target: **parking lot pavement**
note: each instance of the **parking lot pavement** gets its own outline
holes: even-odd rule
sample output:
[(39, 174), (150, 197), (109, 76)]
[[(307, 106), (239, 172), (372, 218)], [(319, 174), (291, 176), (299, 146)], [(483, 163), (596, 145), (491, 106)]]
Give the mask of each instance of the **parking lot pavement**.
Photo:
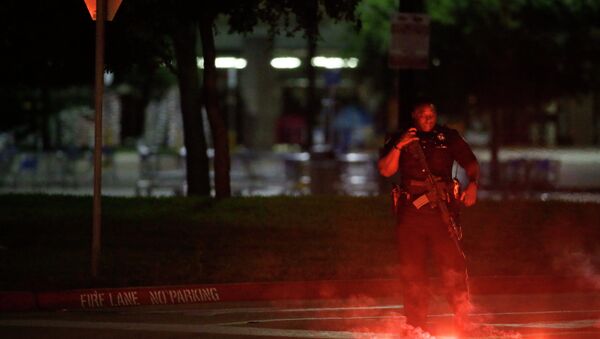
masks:
[[(330, 194), (365, 196), (388, 192), (389, 184), (377, 173), (376, 166), (377, 152), (371, 151), (337, 154), (329, 157), (316, 156), (312, 159), (308, 153), (264, 152), (245, 150), (231, 153), (231, 183), (233, 196), (252, 196)], [(569, 148), (555, 149), (533, 148), (503, 148), (499, 153), (501, 181), (492, 185), (499, 190), (481, 193), (482, 199), (509, 198), (513, 196), (530, 199), (599, 202), (600, 176), (595, 175), (600, 169), (600, 150), (593, 148)], [(30, 193), (35, 192), (86, 195), (92, 195), (92, 161), (88, 153), (74, 158), (58, 153), (17, 153), (8, 161), (0, 161), (0, 193)], [(103, 195), (132, 197), (138, 195), (167, 196), (184, 194), (186, 188), (183, 157), (177, 153), (146, 155), (128, 151), (110, 153), (103, 167)], [(488, 149), (474, 149), (482, 168), (482, 186), (490, 186), (490, 155)], [(464, 173), (457, 171), (459, 178), (464, 179)]]
[[(327, 300), (305, 300), (266, 302), (234, 302), (190, 305), (139, 307), (115, 309), (0, 314), (0, 337), (7, 338), (234, 338), (403, 338), (400, 332), (404, 327), (403, 307), (401, 300), (390, 298), (353, 297), (345, 299)], [(475, 308), (471, 319), (482, 328), (476, 338), (600, 338), (600, 293), (580, 293), (481, 295), (473, 296)], [(411, 336), (415, 338), (454, 338), (451, 328), (452, 316), (443, 299), (435, 298), (432, 302), (429, 320), (430, 332)]]

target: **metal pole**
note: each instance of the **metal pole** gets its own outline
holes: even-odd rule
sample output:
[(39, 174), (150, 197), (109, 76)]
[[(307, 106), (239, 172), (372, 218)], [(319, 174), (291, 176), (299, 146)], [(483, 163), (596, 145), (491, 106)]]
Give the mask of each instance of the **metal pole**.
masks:
[[(398, 125), (400, 130), (406, 129), (412, 125), (411, 111), (416, 99), (418, 91), (416, 77), (418, 71), (411, 69), (398, 70), (398, 111), (399, 115), (398, 120)], [(399, 5), (399, 11), (405, 13), (425, 13), (425, 0), (400, 0)]]
[(106, 14), (106, 0), (97, 0), (96, 5), (96, 42), (95, 65), (95, 112), (94, 153), (94, 171), (93, 214), (92, 247), (91, 273), (93, 278), (98, 277), (99, 262), (101, 246), (101, 190), (102, 168), (102, 108), (104, 81), (104, 29)]

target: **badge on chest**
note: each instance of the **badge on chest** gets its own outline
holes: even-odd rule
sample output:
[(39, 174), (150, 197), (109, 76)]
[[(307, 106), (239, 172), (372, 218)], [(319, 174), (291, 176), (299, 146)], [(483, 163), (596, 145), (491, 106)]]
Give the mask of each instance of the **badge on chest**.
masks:
[(443, 149), (448, 148), (446, 135), (442, 132), (434, 130), (434, 131), (426, 133), (418, 133), (421, 145), (424, 150), (429, 149)]

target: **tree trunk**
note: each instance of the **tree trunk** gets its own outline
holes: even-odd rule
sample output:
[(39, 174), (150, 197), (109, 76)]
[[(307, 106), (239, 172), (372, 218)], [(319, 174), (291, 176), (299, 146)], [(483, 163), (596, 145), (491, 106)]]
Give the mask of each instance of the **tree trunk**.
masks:
[(204, 15), (199, 25), (201, 37), (204, 62), (204, 74), (203, 79), (204, 101), (212, 133), (214, 150), (214, 157), (213, 161), (215, 186), (215, 194), (217, 199), (226, 198), (231, 196), (230, 181), (230, 163), (228, 139), (228, 130), (222, 115), (219, 114), (216, 71), (215, 64), (216, 52), (213, 31), (214, 16)]
[(186, 149), (187, 191), (188, 195), (195, 195), (210, 196), (210, 186), (209, 167), (206, 143), (201, 113), (201, 102), (196, 54), (196, 26), (189, 24), (182, 24), (178, 30), (172, 35), (177, 66), (177, 75), (180, 92), (181, 108), (183, 120), (184, 136), (184, 142)]

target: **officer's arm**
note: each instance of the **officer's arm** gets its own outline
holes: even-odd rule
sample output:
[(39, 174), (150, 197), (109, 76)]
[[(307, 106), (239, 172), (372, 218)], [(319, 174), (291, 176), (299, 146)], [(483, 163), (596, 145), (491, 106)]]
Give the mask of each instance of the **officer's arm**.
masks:
[(461, 199), (467, 207), (474, 205), (477, 201), (477, 197), (479, 174), (480, 171), (478, 161), (470, 161), (465, 167), (466, 174), (469, 179), (469, 183), (466, 188), (461, 197)]
[(418, 140), (416, 136), (416, 128), (411, 128), (399, 138), (395, 139), (391, 139), (387, 141), (385, 146), (383, 155), (380, 158), (378, 162), (378, 169), (381, 175), (388, 177), (392, 176), (397, 172), (400, 155), (403, 148), (407, 145), (413, 141)]
[(469, 184), (473, 184), (477, 186), (478, 186), (478, 183), (480, 175), (480, 167), (477, 161), (472, 161), (466, 166), (465, 170), (466, 174), (469, 179)]
[(399, 159), (402, 150), (398, 147), (393, 147), (390, 151), (379, 159), (378, 164), (378, 169), (381, 175), (387, 177), (391, 176), (397, 172)]
[(471, 206), (477, 202), (477, 193), (479, 185), (480, 167), (476, 157), (471, 149), (464, 139), (459, 134), (456, 130), (451, 130), (449, 134), (451, 151), (455, 160), (457, 160), (460, 166), (463, 167), (469, 180), (469, 182), (462, 195), (461, 199), (466, 206)]

